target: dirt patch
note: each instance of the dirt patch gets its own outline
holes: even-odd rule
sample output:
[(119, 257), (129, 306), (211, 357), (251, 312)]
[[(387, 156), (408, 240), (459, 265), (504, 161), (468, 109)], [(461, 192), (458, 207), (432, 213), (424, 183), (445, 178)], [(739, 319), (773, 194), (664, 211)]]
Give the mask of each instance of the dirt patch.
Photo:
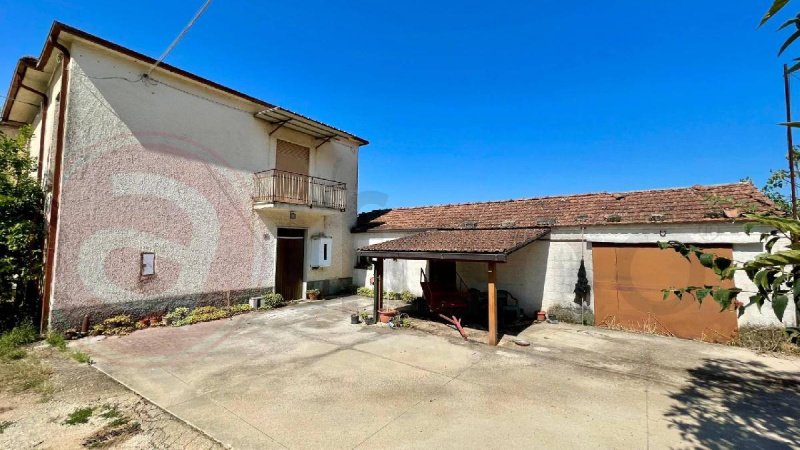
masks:
[(148, 402), (87, 364), (81, 364), (70, 358), (69, 352), (61, 352), (42, 342), (26, 349), (28, 354), (24, 360), (13, 363), (25, 363), (38, 369), (33, 371), (36, 377), (46, 376), (44, 381), (36, 378), (39, 388), (21, 389), (0, 389), (0, 449), (28, 449), (33, 448), (56, 449), (107, 448), (138, 449), (212, 449), (223, 448), (214, 441)]

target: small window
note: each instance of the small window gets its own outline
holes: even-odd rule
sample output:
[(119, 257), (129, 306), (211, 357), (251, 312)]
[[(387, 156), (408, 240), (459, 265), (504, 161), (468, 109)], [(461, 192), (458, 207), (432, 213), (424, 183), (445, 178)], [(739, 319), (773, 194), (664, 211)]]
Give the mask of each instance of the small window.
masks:
[(155, 275), (155, 253), (149, 252), (142, 252), (141, 255), (141, 266), (140, 275), (143, 277), (149, 277)]

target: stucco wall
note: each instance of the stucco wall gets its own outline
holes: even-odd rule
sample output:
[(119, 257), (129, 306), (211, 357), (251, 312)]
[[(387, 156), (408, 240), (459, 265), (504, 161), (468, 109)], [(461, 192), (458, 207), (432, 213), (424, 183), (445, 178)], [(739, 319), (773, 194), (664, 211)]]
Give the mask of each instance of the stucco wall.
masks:
[[(147, 66), (88, 44), (75, 43), (71, 49), (72, 56), (59, 235), (51, 318), (55, 327), (74, 325), (88, 312), (96, 316), (121, 311), (137, 314), (184, 304), (221, 303), (230, 294), (235, 300), (272, 288), (274, 281), (275, 236), (278, 225), (307, 228), (307, 236), (322, 232), (335, 238), (332, 267), (317, 271), (306, 269), (305, 280), (352, 277), (353, 256), (349, 230), (356, 218), (358, 147), (348, 142), (328, 142), (311, 153), (311, 175), (323, 174), (348, 184), (348, 211), (324, 217), (310, 210), (290, 221), (288, 211), (263, 213), (252, 211), (253, 173), (274, 167), (275, 142), (279, 138), (309, 146), (311, 138), (284, 128), (270, 137), (268, 124), (252, 115), (262, 107), (156, 70), (152, 81), (139, 78)], [(144, 251), (156, 252), (156, 276), (143, 281), (139, 276), (139, 254)]]
[[(519, 299), (524, 313), (531, 315), (541, 309), (545, 310), (554, 305), (572, 305), (574, 300), (574, 288), (582, 254), (590, 283), (593, 279), (592, 242), (637, 244), (673, 240), (698, 244), (732, 244), (734, 259), (741, 262), (749, 259), (764, 250), (759, 240), (760, 230), (756, 230), (749, 235), (744, 232), (742, 224), (689, 224), (667, 225), (621, 225), (580, 228), (556, 228), (544, 239), (533, 243), (510, 255), (506, 263), (497, 265), (497, 288), (506, 290)], [(487, 263), (460, 262), (456, 265), (458, 272), (470, 287), (485, 290), (487, 281)], [(770, 305), (766, 305), (761, 313), (755, 308), (750, 308), (739, 320), (740, 325), (749, 324), (778, 324)], [(744, 291), (740, 300), (747, 302), (748, 293), (756, 289), (743, 273), (737, 273), (733, 282)], [(374, 243), (387, 240), (393, 236), (389, 233), (363, 233), (356, 236), (356, 241)], [(399, 272), (409, 273), (425, 262), (407, 261), (394, 262)], [(784, 323), (792, 324), (794, 320), (794, 307), (790, 304), (784, 316)], [(592, 295), (590, 304), (593, 309), (594, 299)], [(387, 276), (387, 284), (392, 281)]]
[[(420, 269), (427, 270), (427, 261), (399, 260), (384, 260), (384, 290), (396, 292), (409, 291), (418, 296), (422, 296), (420, 281)], [(414, 233), (358, 233), (353, 235), (355, 249), (409, 235)], [(373, 287), (370, 280), (373, 275), (373, 270), (355, 269), (353, 273), (353, 285), (358, 286)]]

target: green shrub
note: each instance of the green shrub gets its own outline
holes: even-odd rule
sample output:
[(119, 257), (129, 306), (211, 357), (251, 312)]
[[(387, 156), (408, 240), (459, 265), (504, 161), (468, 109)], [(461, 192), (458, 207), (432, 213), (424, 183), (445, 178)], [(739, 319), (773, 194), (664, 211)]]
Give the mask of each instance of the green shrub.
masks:
[(285, 305), (285, 301), (281, 294), (275, 293), (267, 293), (262, 299), (262, 309), (271, 309), (280, 307)]
[(404, 290), (400, 295), (401, 299), (405, 302), (410, 304), (411, 303), (416, 299), (416, 295), (411, 292), (407, 290)]
[(190, 312), (190, 309), (186, 307), (178, 307), (171, 311), (163, 317), (165, 324), (170, 325), (179, 326), (178, 323), (187, 317)]
[(360, 287), (356, 290), (357, 295), (368, 297), (374, 297), (374, 293), (373, 289), (366, 287)]
[(25, 358), (26, 352), (18, 347), (34, 342), (38, 339), (38, 334), (31, 322), (25, 322), (0, 336), (0, 359), (8, 359), (13, 360)]
[(402, 296), (401, 293), (390, 291), (385, 291), (384, 294), (384, 299), (391, 300), (401, 300)]
[(244, 313), (249, 312), (253, 309), (251, 307), (249, 304), (243, 303), (244, 304), (239, 304), (233, 305), (227, 309), (231, 315), (236, 315)]
[(129, 315), (118, 315), (106, 319), (100, 324), (94, 326), (93, 329), (94, 334), (113, 335), (124, 335), (128, 334), (136, 329), (134, 323)]
[(194, 309), (183, 319), (173, 323), (177, 326), (180, 326), (204, 322), (230, 317), (230, 313), (227, 311), (214, 306), (203, 306)]
[(47, 335), (46, 342), (51, 346), (63, 352), (67, 348), (65, 339), (63, 334), (59, 332), (55, 331), (50, 331)]
[(589, 308), (583, 308), (583, 319), (580, 305), (554, 305), (547, 309), (548, 317), (552, 319), (556, 319), (561, 322), (568, 323), (588, 325), (594, 325), (594, 316), (592, 310)]
[(729, 343), (729, 345), (747, 348), (759, 352), (773, 352), (795, 354), (800, 354), (800, 346), (793, 343), (785, 328), (776, 326), (766, 326), (747, 325), (740, 327), (735, 337)]
[(87, 353), (81, 351), (75, 350), (77, 351), (73, 351), (70, 355), (74, 360), (80, 363), (91, 364), (92, 362), (91, 358), (90, 357)]

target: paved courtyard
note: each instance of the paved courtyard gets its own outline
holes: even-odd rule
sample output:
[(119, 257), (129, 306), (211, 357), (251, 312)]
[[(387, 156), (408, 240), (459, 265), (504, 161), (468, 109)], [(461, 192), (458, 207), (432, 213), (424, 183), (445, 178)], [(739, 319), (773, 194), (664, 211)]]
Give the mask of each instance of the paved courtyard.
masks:
[(460, 340), (454, 330), (452, 340), (414, 330), (398, 330), (349, 324), (349, 314), (371, 303), (367, 298), (350, 297), (295, 306), (186, 327), (147, 329), (125, 337), (83, 340), (80, 345), (91, 354), (98, 368), (173, 414), (232, 448), (606, 448), (728, 448), (790, 448), (800, 432), (800, 360), (758, 356), (745, 350), (681, 340), (562, 325), (534, 325), (521, 335), (532, 343), (530, 347), (518, 347), (506, 336), (497, 348)]

